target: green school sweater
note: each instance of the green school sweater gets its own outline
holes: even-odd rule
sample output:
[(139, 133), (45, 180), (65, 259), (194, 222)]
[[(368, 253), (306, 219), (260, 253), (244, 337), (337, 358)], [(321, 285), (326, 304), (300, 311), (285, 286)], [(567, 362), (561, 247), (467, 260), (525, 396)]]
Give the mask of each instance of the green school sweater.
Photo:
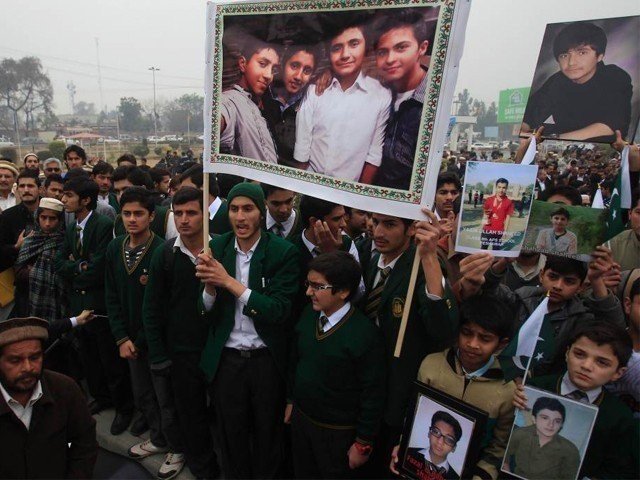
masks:
[[(631, 410), (615, 396), (604, 389), (592, 405), (598, 406), (598, 413), (580, 472), (579, 478), (585, 477), (603, 479), (640, 478), (638, 453), (640, 431), (637, 420), (633, 418)], [(536, 377), (530, 380), (529, 385), (559, 394), (564, 371), (560, 374)]]
[(200, 294), (200, 282), (195, 275), (195, 266), (189, 258), (177, 248), (172, 248), (172, 261), (168, 262), (166, 247), (162, 246), (154, 251), (151, 261), (149, 279), (144, 296), (143, 309), (143, 322), (151, 363), (161, 363), (170, 359), (170, 353), (201, 352), (207, 337), (208, 325), (203, 321), (197, 307)]
[(138, 348), (146, 348), (142, 319), (142, 302), (149, 277), (149, 271), (153, 252), (165, 242), (153, 232), (146, 245), (145, 250), (131, 270), (127, 268), (124, 249), (129, 240), (129, 235), (117, 237), (111, 241), (107, 249), (105, 265), (105, 298), (111, 331), (118, 345), (127, 340), (133, 341)]
[(385, 395), (385, 361), (382, 337), (377, 327), (362, 313), (353, 307), (338, 324), (326, 333), (321, 333), (318, 326), (319, 313), (309, 305), (305, 309), (295, 328), (295, 338), (292, 349), (292, 366), (295, 372), (293, 383), (293, 400), (297, 408), (315, 422), (326, 428), (354, 427), (358, 439), (369, 444), (377, 433), (384, 409)]

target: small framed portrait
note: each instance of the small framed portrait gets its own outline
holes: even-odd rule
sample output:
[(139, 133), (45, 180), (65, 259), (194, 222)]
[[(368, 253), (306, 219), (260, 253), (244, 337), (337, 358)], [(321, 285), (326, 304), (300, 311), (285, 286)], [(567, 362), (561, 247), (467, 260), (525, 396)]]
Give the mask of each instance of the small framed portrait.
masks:
[(399, 470), (408, 478), (424, 480), (435, 480), (469, 478), (471, 469), (476, 463), (488, 416), (485, 412), (420, 382), (415, 382), (415, 392), (411, 400), (408, 411), (412, 413), (406, 418), (399, 454)]
[(623, 17), (548, 24), (545, 31), (521, 128), (521, 136), (544, 126), (543, 137), (574, 141), (611, 143), (615, 138), (615, 131), (620, 130), (623, 139), (632, 140), (637, 127), (640, 114), (640, 91), (638, 87), (640, 79), (640, 16)]
[(473, 253), (489, 249), (494, 256), (518, 257), (527, 227), (530, 209), (534, 191), (537, 169), (536, 165), (525, 165), (470, 161), (467, 165), (463, 188), (461, 213), (456, 238), (456, 252)]
[(517, 410), (502, 467), (502, 471), (527, 480), (552, 479), (575, 480), (578, 476), (586, 451), (598, 411), (597, 407), (525, 385), (525, 393), (527, 397), (527, 410)]

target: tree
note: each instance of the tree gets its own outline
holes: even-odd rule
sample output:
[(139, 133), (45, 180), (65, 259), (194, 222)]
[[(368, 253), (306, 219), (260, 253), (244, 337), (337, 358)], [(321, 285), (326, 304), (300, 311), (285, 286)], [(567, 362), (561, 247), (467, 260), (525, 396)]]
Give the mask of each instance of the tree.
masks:
[(0, 63), (0, 96), (2, 103), (12, 114), (13, 131), (17, 131), (19, 127), (19, 112), (24, 112), (27, 131), (34, 128), (35, 124), (34, 114), (39, 111), (51, 111), (53, 104), (53, 89), (49, 78), (42, 68), (40, 60), (36, 57), (24, 57), (19, 60), (8, 58), (3, 59)]
[(168, 103), (163, 110), (163, 120), (168, 130), (175, 132), (200, 132), (204, 131), (203, 118), (204, 97), (195, 93), (193, 94), (186, 94)]
[(64, 150), (66, 149), (66, 143), (63, 141), (51, 141), (48, 146), (48, 150), (51, 152), (52, 156), (62, 161), (63, 159)]
[(142, 114), (144, 110), (138, 99), (131, 97), (121, 97), (120, 102), (119, 111), (121, 120), (120, 121), (120, 127), (123, 131), (132, 132), (141, 129), (143, 122), (143, 118)]
[(90, 103), (83, 101), (79, 101), (74, 107), (74, 114), (79, 115), (96, 115), (95, 107), (95, 103)]
[(473, 103), (473, 99), (470, 95), (469, 91), (465, 88), (462, 93), (457, 93), (457, 100), (458, 108), (456, 114), (460, 116), (466, 116), (470, 115), (471, 107)]

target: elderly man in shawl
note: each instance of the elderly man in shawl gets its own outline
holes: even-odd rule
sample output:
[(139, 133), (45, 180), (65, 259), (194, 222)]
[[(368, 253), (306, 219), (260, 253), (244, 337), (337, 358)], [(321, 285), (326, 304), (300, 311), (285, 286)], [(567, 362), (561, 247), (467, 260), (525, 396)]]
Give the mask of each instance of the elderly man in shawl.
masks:
[(55, 255), (64, 241), (64, 206), (59, 200), (51, 198), (41, 198), (36, 214), (36, 227), (25, 240), (20, 250), (15, 264), (16, 272), (16, 309), (20, 316), (33, 316), (46, 319), (50, 321), (67, 317), (67, 304), (64, 287), (64, 282), (56, 274), (54, 264)]

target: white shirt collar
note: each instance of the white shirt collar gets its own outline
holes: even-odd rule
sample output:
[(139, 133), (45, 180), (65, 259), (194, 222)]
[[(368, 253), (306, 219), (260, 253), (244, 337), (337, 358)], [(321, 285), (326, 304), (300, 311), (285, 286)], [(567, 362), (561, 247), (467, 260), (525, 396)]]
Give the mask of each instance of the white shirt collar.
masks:
[(0, 391), (7, 405), (11, 408), (19, 406), (21, 408), (31, 408), (43, 395), (42, 385), (39, 379), (35, 386), (31, 396), (25, 407), (23, 407), (21, 403), (17, 401), (8, 393), (4, 387), (0, 381)]
[[(367, 87), (367, 80), (369, 78), (365, 76), (361, 70), (358, 75), (354, 83), (350, 87), (343, 91), (348, 92), (355, 87), (367, 92), (368, 88)], [(329, 88), (336, 88), (342, 90), (339, 80), (335, 76), (331, 83)]]
[(222, 199), (221, 201), (220, 197), (216, 197), (216, 199), (210, 204), (208, 209), (209, 211), (209, 219), (212, 220), (216, 214), (222, 204)]
[[(568, 372), (565, 372), (561, 383), (560, 390), (560, 395), (565, 396), (577, 390), (581, 390), (572, 382), (569, 377)], [(602, 391), (602, 387), (598, 387), (587, 391), (582, 390), (586, 394), (588, 399), (590, 403), (594, 403)]]
[[(183, 253), (195, 264), (197, 263), (197, 257), (193, 255), (189, 249), (185, 246), (182, 240), (180, 235), (178, 235), (175, 240), (174, 243), (173, 247), (174, 251), (177, 248)], [(203, 249), (200, 253), (201, 253), (205, 250)], [(208, 238), (211, 239), (211, 237)]]
[[(288, 232), (293, 225), (296, 217), (296, 210), (292, 208), (291, 214), (287, 220), (283, 222), (280, 222), (283, 227), (285, 232)], [(269, 232), (273, 227), (278, 222), (273, 218), (268, 209), (267, 208), (266, 217), (266, 228)]]
[(304, 244), (312, 255), (315, 257), (317, 255), (314, 253), (314, 249), (318, 247), (309, 240), (307, 238), (305, 235), (306, 229), (304, 229), (302, 233), (302, 240)]
[(250, 248), (246, 253), (242, 251), (238, 243), (237, 238), (234, 238), (234, 247), (237, 253), (238, 253), (251, 257), (255, 251), (259, 242), (260, 242), (261, 237), (259, 237), (256, 241)]
[(385, 265), (383, 261), (383, 256), (384, 255), (380, 254), (377, 265), (379, 269), (383, 269), (388, 267), (392, 269), (396, 266), (395, 265), (399, 259), (402, 255), (402, 254), (397, 257), (393, 260), (387, 264)]
[(324, 326), (323, 331), (325, 332), (332, 328), (339, 323), (348, 312), (351, 307), (351, 302), (346, 302), (343, 306), (332, 314), (328, 316), (321, 310), (321, 314), (328, 318), (328, 323)]
[(90, 210), (88, 214), (81, 222), (77, 223), (77, 225), (80, 229), (84, 230), (89, 219), (93, 213), (93, 210)]
[(450, 466), (448, 462), (449, 461), (445, 459), (442, 463), (438, 464), (437, 464), (431, 460), (430, 453), (428, 448), (424, 448), (426, 449), (422, 449), (418, 452), (422, 453), (425, 458), (426, 459), (433, 464), (440, 468), (444, 468), (447, 472), (449, 470)]

